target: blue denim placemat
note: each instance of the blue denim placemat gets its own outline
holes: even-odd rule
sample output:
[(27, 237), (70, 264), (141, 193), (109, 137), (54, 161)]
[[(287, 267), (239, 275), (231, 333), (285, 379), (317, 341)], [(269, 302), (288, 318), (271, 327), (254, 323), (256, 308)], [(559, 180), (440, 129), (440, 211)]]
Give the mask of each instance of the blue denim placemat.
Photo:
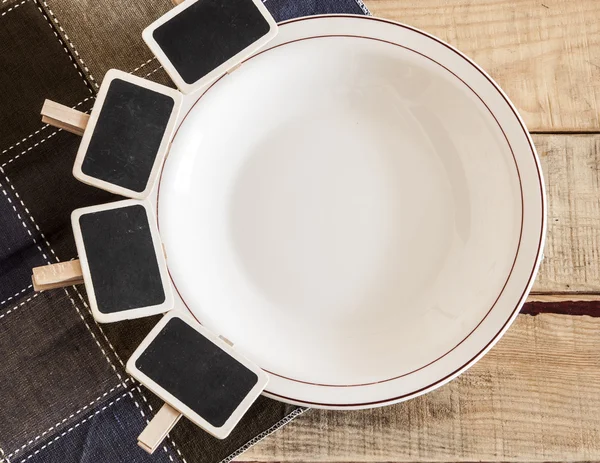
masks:
[[(80, 286), (40, 293), (33, 292), (30, 277), (32, 267), (76, 258), (69, 218), (73, 208), (110, 201), (114, 196), (75, 181), (70, 173), (80, 139), (41, 123), (39, 112), (44, 99), (49, 98), (84, 111), (90, 111), (98, 85), (84, 63), (90, 56), (81, 56), (72, 45), (67, 25), (64, 29), (52, 8), (53, 0), (0, 0), (0, 173), (0, 463), (141, 462), (226, 462), (306, 410), (261, 397), (228, 439), (219, 442), (183, 418), (152, 457), (136, 446), (136, 438), (160, 405), (160, 401), (126, 375), (123, 364), (156, 321), (157, 317), (99, 326), (91, 317), (84, 288)], [(330, 13), (369, 14), (360, 0), (267, 0), (265, 4), (278, 21), (306, 15)], [(147, 73), (149, 60), (136, 67), (146, 77), (158, 79), (160, 67)], [(136, 8), (153, 8), (160, 0), (139, 0)], [(98, 24), (98, 36), (110, 30), (111, 24)], [(102, 9), (104, 0), (98, 0), (92, 7)]]

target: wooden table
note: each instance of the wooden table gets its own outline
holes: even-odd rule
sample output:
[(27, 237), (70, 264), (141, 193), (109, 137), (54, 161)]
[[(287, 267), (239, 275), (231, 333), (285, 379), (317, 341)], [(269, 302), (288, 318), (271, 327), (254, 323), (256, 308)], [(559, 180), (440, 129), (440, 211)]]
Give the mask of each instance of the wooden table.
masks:
[[(523, 313), (491, 352), (462, 376), (432, 393), (395, 406), (358, 412), (309, 411), (244, 454), (242, 460), (323, 462), (426, 461), (600, 461), (600, 302), (527, 303)], [(517, 106), (533, 136), (542, 161), (549, 199), (549, 229), (544, 261), (534, 289), (536, 300), (600, 300), (600, 0), (371, 0), (366, 3), (374, 15), (410, 24), (436, 35), (465, 52), (492, 75)]]

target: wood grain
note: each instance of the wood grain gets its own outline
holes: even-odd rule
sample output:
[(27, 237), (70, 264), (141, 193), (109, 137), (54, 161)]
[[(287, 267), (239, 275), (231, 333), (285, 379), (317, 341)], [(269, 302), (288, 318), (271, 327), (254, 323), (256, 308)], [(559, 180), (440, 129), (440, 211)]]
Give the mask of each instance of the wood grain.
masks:
[(400, 461), (404, 462), (473, 461), (600, 461), (600, 318), (543, 314), (537, 316), (521, 315), (500, 342), (478, 363), (466, 373), (436, 391), (408, 402), (380, 409), (350, 412), (311, 410), (251, 449), (240, 458), (245, 461), (346, 462)]
[(534, 291), (542, 294), (555, 293), (585, 293), (589, 296), (600, 294), (600, 261), (599, 257), (600, 231), (600, 135), (535, 135), (534, 142), (541, 159), (547, 191), (548, 203), (548, 233), (543, 262), (534, 287)]
[(600, 131), (600, 1), (595, 0), (371, 0), (366, 3), (374, 15), (408, 24), (433, 34), (457, 47), (490, 73), (512, 99), (531, 131)]

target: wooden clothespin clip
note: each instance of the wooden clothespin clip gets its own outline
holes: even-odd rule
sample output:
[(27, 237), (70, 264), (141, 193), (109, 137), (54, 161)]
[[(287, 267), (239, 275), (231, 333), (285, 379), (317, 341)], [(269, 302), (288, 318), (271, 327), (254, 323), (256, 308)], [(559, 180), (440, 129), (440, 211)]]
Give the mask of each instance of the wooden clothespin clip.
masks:
[(43, 122), (48, 124), (75, 134), (81, 136), (83, 136), (89, 120), (89, 115), (69, 107), (60, 104), (50, 100), (45, 100), (41, 112)]
[(84, 284), (83, 275), (79, 259), (75, 260), (39, 267), (33, 269), (32, 280), (34, 290), (39, 291), (47, 290), (72, 285)]
[(184, 93), (189, 93), (204, 87), (224, 74), (229, 72), (275, 37), (277, 30), (276, 22), (260, 0), (171, 0), (177, 6), (150, 25), (143, 32), (143, 38), (178, 88)]
[(220, 439), (226, 438), (235, 426), (264, 389), (269, 379), (264, 371), (233, 349), (231, 343), (225, 339), (217, 336), (187, 316), (171, 311), (165, 315), (138, 347), (127, 363), (126, 371), (166, 402), (138, 438), (138, 445), (151, 454), (155, 450), (179, 419), (182, 414), (200, 427)]
[(117, 202), (74, 210), (72, 217), (72, 223), (79, 259), (33, 269), (32, 281), (35, 290), (45, 290), (84, 283), (94, 319), (102, 323), (148, 316), (166, 312), (173, 307), (174, 301), (161, 242), (158, 233), (156, 221), (148, 203), (134, 200), (125, 200)]
[(154, 185), (174, 132), (181, 105), (182, 95), (177, 90), (116, 70), (109, 70), (105, 76), (90, 115), (49, 100), (45, 101), (41, 111), (42, 121), (83, 137), (78, 151), (73, 170), (74, 176), (79, 180), (90, 185), (131, 198), (142, 199), (148, 195)]

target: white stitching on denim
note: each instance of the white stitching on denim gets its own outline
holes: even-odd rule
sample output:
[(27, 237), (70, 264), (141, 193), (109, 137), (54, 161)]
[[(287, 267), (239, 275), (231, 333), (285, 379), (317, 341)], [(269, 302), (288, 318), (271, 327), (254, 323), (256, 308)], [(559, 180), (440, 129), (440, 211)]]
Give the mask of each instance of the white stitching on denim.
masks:
[[(31, 222), (39, 233), (41, 238), (43, 239), (46, 245), (54, 256), (59, 263), (60, 261), (51, 247), (46, 238), (38, 226), (33, 219), (30, 212), (23, 202), (18, 193), (15, 189), (12, 183), (4, 171), (2, 167), (0, 167), (0, 171), (4, 176), (6, 182), (11, 189), (25, 211), (28, 215)], [(22, 220), (22, 224), (25, 228), (35, 244), (37, 245), (37, 243), (31, 232), (12, 203), (11, 199), (7, 195), (3, 188), (2, 190), (9, 202), (13, 205), (13, 208), (18, 217)], [(47, 262), (49, 265), (50, 261), (42, 250), (38, 244), (38, 248)]]
[(371, 16), (371, 13), (367, 7), (363, 2), (362, 0), (355, 0), (357, 4), (361, 9), (365, 15), (367, 15)]
[[(21, 224), (29, 235), (31, 239), (38, 249), (46, 261), (48, 262), (48, 258), (35, 238), (25, 223), (19, 212), (17, 210), (15, 205), (11, 199), (8, 195), (4, 187), (0, 183), (0, 189), (9, 203), (13, 209), (18, 218), (21, 222)], [(7, 183), (10, 187), (10, 182), (6, 177)], [(4, 173), (1, 167), (0, 168), (0, 172)]]
[[(9, 457), (6, 456), (4, 451), (0, 446), (0, 463), (10, 463)], [(6, 0), (2, 0), (4, 1)]]
[[(13, 6), (1, 14), (0, 17), (2, 17), (6, 15), (9, 12), (17, 8), (25, 3), (26, 3), (27, 0), (23, 0), (22, 2)], [(6, 0), (3, 0), (3, 4), (4, 3)]]
[(103, 407), (88, 417), (79, 422), (52, 440), (41, 447), (33, 453), (20, 461), (19, 463), (27, 461), (31, 458), (36, 455), (43, 450), (54, 443), (61, 438), (92, 418), (113, 405), (129, 394), (125, 393), (119, 397)]
[[(12, 149), (36, 135), (49, 126), (50, 125), (46, 124), (39, 129), (26, 137), (25, 137), (20, 141), (12, 145), (0, 152), (0, 155), (4, 154)], [(90, 99), (95, 98), (94, 96), (91, 96), (86, 98), (71, 108), (75, 108), (79, 106)], [(10, 162), (12, 161), (7, 161)]]
[(148, 73), (143, 77), (146, 78), (151, 75), (163, 68), (162, 65), (152, 71)]
[(17, 159), (22, 155), (29, 151), (30, 151), (54, 136), (55, 135), (60, 131), (63, 129), (57, 129), (30, 147), (26, 149), (6, 162), (1, 165), (0, 167), (3, 168), (10, 163)]
[(36, 131), (24, 138), (20, 141), (12, 145), (6, 149), (1, 152), (0, 154), (4, 154), (5, 153), (24, 142), (28, 139), (36, 135), (49, 126), (50, 125), (46, 124)]
[(169, 439), (170, 441), (177, 453), (180, 457), (183, 463), (187, 463), (186, 459), (185, 458), (179, 449), (175, 442), (173, 438), (169, 435)]
[(93, 90), (88, 81), (82, 73), (78, 67), (77, 64), (69, 52), (62, 38), (54, 29), (52, 25), (52, 22), (48, 16), (44, 11), (39, 5), (38, 0), (33, 0), (38, 4), (37, 8), (48, 23), (52, 30), (54, 34), (63, 48), (63, 49), (71, 61), (78, 74), (79, 74), (85, 84), (88, 88), (89, 92), (93, 94)]
[(80, 56), (75, 46), (62, 27), (59, 22), (57, 18), (52, 10), (45, 0), (41, 0), (46, 8), (47, 8), (54, 21), (56, 25), (63, 34), (68, 44), (88, 75), (93, 84), (97, 89), (99, 86), (89, 69), (83, 60)]
[[(11, 457), (22, 451), (24, 448), (38, 440), (59, 426), (63, 424), (68, 420), (72, 418), (88, 408), (97, 402), (101, 400), (109, 394), (119, 388), (124, 387), (122, 384), (119, 384), (95, 399), (90, 402), (76, 411), (72, 413), (67, 417), (58, 422), (39, 435), (32, 439), (15, 451), (8, 455), (8, 457)], [(130, 378), (127, 378), (124, 382), (126, 383), (130, 381)]]
[(0, 315), (0, 319), (4, 318), (6, 316), (15, 311), (22, 306), (38, 296), (39, 294), (40, 293), (36, 293), (24, 301), (13, 307)]
[[(69, 294), (67, 289), (63, 288), (65, 293), (69, 298), (74, 308), (75, 308), (81, 319), (84, 323), (99, 348), (107, 361), (114, 371), (122, 385), (124, 385), (124, 381), (121, 375), (118, 371), (114, 364), (109, 358), (105, 350), (102, 346), (85, 318), (77, 305), (74, 301)], [(74, 287), (75, 291), (78, 290)], [(53, 252), (51, 248), (52, 253)]]
[(128, 73), (132, 74), (144, 67), (148, 64), (154, 60), (156, 60), (156, 57), (152, 57), (142, 64), (131, 71)]
[(18, 297), (18, 296), (26, 291), (31, 288), (32, 288), (32, 285), (31, 284), (19, 291), (13, 295), (2, 301), (0, 301), (0, 306), (4, 305), (6, 303), (14, 298)]
[(228, 463), (235, 458), (241, 454), (260, 441), (267, 437), (281, 427), (285, 425), (293, 420), (308, 410), (308, 408), (297, 408), (287, 415), (282, 419), (278, 422), (262, 433), (256, 436), (245, 444), (232, 453), (228, 456), (223, 459), (220, 463)]

